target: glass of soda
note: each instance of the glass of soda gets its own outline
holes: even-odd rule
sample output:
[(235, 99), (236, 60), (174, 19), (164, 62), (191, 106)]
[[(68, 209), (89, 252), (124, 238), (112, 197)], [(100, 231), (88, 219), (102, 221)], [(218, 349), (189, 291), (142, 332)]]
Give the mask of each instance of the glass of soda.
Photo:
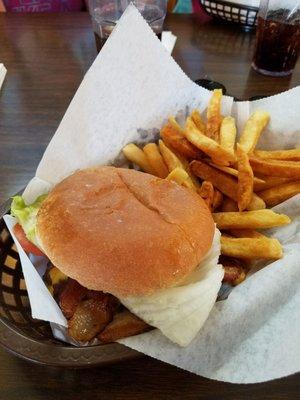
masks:
[(256, 37), (256, 44), (252, 66), (255, 70), (265, 75), (276, 76), (286, 76), (293, 72), (298, 56), (300, 44), (300, 0), (261, 0), (258, 15), (258, 21)]
[(167, 0), (89, 0), (89, 11), (92, 19), (92, 23), (96, 41), (97, 49), (99, 52), (119, 19), (129, 4), (132, 2), (137, 8), (156, 34), (160, 36), (162, 31), (163, 23), (166, 15), (167, 7)]

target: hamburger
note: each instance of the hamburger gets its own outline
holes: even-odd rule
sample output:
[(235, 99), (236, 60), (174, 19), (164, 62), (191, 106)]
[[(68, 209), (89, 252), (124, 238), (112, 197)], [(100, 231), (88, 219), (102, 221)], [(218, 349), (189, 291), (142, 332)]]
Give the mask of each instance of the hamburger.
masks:
[(11, 209), (18, 222), (15, 232), (25, 250), (37, 254), (43, 253), (49, 260), (50, 266), (45, 277), (46, 282), (68, 320), (69, 335), (76, 340), (85, 341), (97, 338), (103, 343), (140, 333), (152, 328), (157, 328), (172, 341), (185, 347), (195, 336), (205, 321), (216, 299), (223, 276), (223, 268), (217, 264), (220, 251), (219, 237), (210, 212), (201, 197), (192, 191), (173, 182), (134, 170), (111, 167), (96, 167), (77, 171), (55, 186), (48, 195), (38, 198), (33, 205), (26, 206), (21, 197), (14, 198)]

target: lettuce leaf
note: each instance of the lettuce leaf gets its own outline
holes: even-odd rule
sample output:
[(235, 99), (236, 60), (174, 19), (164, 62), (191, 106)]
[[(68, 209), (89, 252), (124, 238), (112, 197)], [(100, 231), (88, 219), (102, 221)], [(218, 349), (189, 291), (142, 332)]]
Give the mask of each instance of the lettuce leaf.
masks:
[(37, 198), (34, 203), (30, 204), (31, 205), (26, 205), (24, 199), (20, 195), (12, 197), (11, 211), (11, 215), (15, 217), (18, 221), (22, 227), (28, 239), (29, 240), (36, 245), (38, 245), (36, 235), (36, 217), (42, 203), (47, 195), (42, 195)]

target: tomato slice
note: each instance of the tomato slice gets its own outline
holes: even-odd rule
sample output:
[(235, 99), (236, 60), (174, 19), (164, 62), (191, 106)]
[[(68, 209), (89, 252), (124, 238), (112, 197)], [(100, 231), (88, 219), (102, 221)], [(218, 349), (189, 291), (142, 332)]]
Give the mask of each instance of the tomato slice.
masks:
[(36, 246), (33, 243), (28, 240), (22, 227), (22, 226), (18, 223), (14, 226), (13, 231), (20, 244), (26, 253), (31, 253), (37, 256), (44, 256), (44, 253)]

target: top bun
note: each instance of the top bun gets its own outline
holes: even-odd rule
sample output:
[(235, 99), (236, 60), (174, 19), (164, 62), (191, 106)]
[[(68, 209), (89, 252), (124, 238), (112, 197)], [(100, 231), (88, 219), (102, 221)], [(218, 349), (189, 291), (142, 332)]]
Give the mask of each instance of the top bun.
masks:
[(215, 229), (212, 217), (204, 201), (196, 193), (173, 182), (161, 179), (148, 174), (128, 169), (109, 167), (97, 167), (78, 171), (61, 182), (52, 190), (42, 204), (37, 217), (37, 232), (42, 248), (53, 264), (68, 276), (74, 279), (87, 288), (107, 292), (119, 297), (126, 297), (132, 295), (146, 295), (158, 290), (177, 285), (196, 268), (211, 247)]

